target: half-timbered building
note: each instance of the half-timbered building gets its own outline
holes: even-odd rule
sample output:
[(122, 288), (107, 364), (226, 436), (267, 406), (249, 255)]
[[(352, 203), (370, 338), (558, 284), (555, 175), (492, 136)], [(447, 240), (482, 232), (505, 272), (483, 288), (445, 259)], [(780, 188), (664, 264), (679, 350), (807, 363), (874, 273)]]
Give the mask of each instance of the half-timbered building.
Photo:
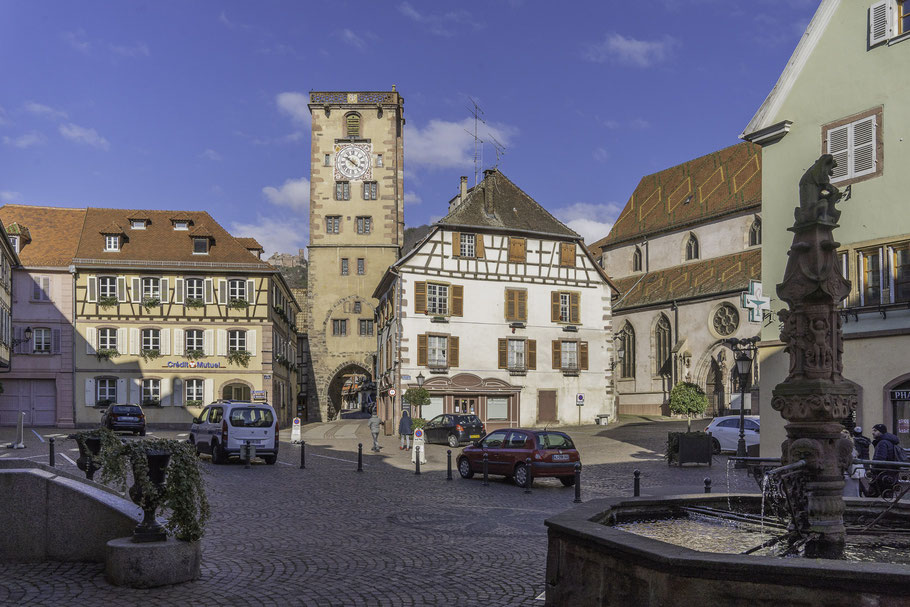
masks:
[(463, 176), (459, 194), (449, 202), (449, 212), (418, 245), (388, 269), (373, 295), (377, 298), (379, 411), (389, 433), (397, 426), (389, 421), (399, 418), (404, 390), (421, 385), (429, 391), (431, 403), (411, 414), (428, 419), (443, 413), (477, 414), (488, 428), (583, 423), (616, 417), (610, 385), (612, 285), (578, 236), (497, 170), (487, 170), (481, 183), (469, 189)]

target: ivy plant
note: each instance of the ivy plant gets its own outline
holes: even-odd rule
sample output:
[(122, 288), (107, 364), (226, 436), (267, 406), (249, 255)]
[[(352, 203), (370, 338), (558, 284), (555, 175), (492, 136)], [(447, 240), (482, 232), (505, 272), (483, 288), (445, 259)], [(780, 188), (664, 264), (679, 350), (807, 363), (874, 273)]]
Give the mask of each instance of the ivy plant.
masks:
[(198, 360), (204, 358), (205, 354), (204, 350), (186, 350), (185, 357), (189, 360)]
[(185, 406), (190, 407), (202, 407), (203, 405), (203, 401), (201, 400), (188, 400), (185, 402)]
[(250, 306), (249, 302), (244, 299), (231, 298), (227, 306), (230, 309), (246, 309)]
[(142, 305), (146, 310), (150, 310), (152, 308), (160, 306), (160, 298), (154, 297), (147, 297), (142, 299)]
[(160, 350), (156, 349), (143, 349), (139, 352), (141, 356), (145, 362), (149, 362), (156, 359), (160, 357)]
[(185, 306), (188, 308), (200, 308), (204, 307), (204, 300), (199, 298), (187, 298), (185, 301)]
[(119, 351), (115, 349), (98, 349), (96, 352), (96, 357), (99, 361), (108, 360), (108, 361), (120, 355)]
[(227, 354), (227, 359), (230, 364), (236, 364), (243, 367), (248, 367), (251, 356), (251, 352), (240, 350), (232, 350)]
[(116, 307), (119, 303), (118, 297), (114, 296), (103, 296), (98, 298), (98, 306), (102, 309), (108, 309)]

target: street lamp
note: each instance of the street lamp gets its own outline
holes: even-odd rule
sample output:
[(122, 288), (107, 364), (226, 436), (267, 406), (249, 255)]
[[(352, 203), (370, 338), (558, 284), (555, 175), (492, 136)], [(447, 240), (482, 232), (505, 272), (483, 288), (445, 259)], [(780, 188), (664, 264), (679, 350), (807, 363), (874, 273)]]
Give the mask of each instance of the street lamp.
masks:
[(11, 347), (15, 348), (17, 346), (23, 343), (26, 343), (30, 341), (33, 333), (31, 327), (27, 327), (24, 331), (24, 339), (15, 339), (11, 340)]
[[(745, 439), (744, 412), (746, 385), (748, 381), (752, 366), (754, 349), (754, 344), (757, 338), (743, 339), (732, 338), (727, 341), (734, 352), (735, 361), (740, 383), (741, 394), (739, 428), (739, 438), (737, 446), (736, 457), (743, 458), (747, 455)], [(743, 459), (737, 459), (734, 467), (740, 469), (748, 467)]]
[(419, 373), (416, 378), (417, 383), (419, 388), (420, 388), (424, 385), (425, 377), (421, 374), (423, 373)]
[(612, 372), (616, 365), (623, 361), (624, 353), (624, 333), (620, 333), (614, 337), (614, 341), (618, 342), (615, 351), (615, 355), (613, 359), (610, 363), (610, 368)]

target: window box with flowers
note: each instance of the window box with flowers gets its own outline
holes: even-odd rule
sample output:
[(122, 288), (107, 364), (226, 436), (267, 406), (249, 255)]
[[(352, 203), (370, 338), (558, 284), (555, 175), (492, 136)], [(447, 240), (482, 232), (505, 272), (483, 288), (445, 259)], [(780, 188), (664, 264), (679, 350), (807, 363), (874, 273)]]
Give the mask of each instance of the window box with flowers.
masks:
[(148, 311), (154, 308), (160, 306), (161, 303), (160, 298), (154, 297), (146, 297), (142, 299), (141, 305)]
[(232, 350), (228, 352), (227, 359), (229, 364), (236, 364), (243, 367), (248, 367), (252, 355), (250, 352), (243, 350)]
[(227, 307), (231, 309), (241, 310), (249, 308), (249, 302), (244, 299), (233, 298), (229, 300)]
[(160, 349), (143, 349), (139, 352), (141, 356), (145, 362), (149, 362), (156, 359), (160, 356)]
[(100, 361), (106, 360), (110, 361), (111, 359), (121, 355), (117, 349), (98, 349), (96, 352), (96, 358)]
[(103, 296), (98, 298), (98, 306), (102, 309), (108, 309), (113, 308), (117, 306), (119, 302), (118, 298), (115, 296)]
[(189, 360), (193, 361), (201, 359), (205, 357), (205, 353), (204, 350), (186, 350), (185, 357)]
[(203, 308), (205, 304), (203, 299), (199, 298), (187, 298), (185, 301), (185, 307), (190, 308)]

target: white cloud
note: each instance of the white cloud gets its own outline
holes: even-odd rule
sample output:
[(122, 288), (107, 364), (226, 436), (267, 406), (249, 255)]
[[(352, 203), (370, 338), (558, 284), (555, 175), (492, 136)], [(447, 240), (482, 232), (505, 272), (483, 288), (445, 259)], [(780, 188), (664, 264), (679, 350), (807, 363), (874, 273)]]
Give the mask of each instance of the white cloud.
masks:
[(451, 37), (457, 35), (462, 26), (468, 25), (475, 30), (484, 28), (482, 23), (473, 22), (470, 13), (463, 11), (449, 11), (442, 13), (434, 14), (422, 13), (407, 1), (398, 5), (399, 12), (404, 16), (421, 25), (421, 29), (438, 36)]
[(341, 41), (357, 49), (362, 50), (367, 46), (365, 40), (349, 29), (344, 29), (338, 34)]
[(67, 114), (65, 111), (56, 109), (46, 105), (31, 101), (29, 101), (24, 104), (23, 109), (27, 112), (37, 116), (46, 117), (53, 119), (63, 118), (67, 118)]
[(88, 128), (70, 123), (59, 125), (59, 131), (62, 136), (77, 143), (82, 143), (94, 147), (106, 150), (109, 148), (109, 142), (103, 137), (99, 135), (95, 129)]
[(63, 35), (63, 40), (73, 48), (78, 51), (85, 53), (89, 52), (91, 44), (86, 38), (84, 30), (81, 28), (72, 32), (65, 32)]
[(417, 205), (421, 203), (422, 199), (416, 192), (412, 191), (405, 191), (404, 196), (404, 205)]
[(614, 129), (627, 128), (635, 130), (641, 130), (650, 128), (650, 122), (641, 118), (637, 118), (629, 120), (603, 119), (604, 118), (597, 117), (596, 119), (600, 125), (608, 129)]
[(15, 200), (21, 199), (21, 195), (19, 192), (11, 191), (0, 191), (0, 201), (7, 202), (11, 202)]
[[(405, 165), (435, 168), (462, 168), (471, 166), (474, 142), (472, 132), (475, 125), (470, 117), (458, 122), (439, 120), (431, 120), (423, 130), (411, 123), (405, 126), (405, 135), (407, 160)], [(488, 122), (479, 126), (478, 136), (485, 141), (491, 142), (491, 136), (506, 146), (518, 132), (516, 128), (506, 125)], [(491, 149), (490, 154), (495, 154)]]
[(592, 155), (595, 160), (599, 162), (604, 163), (611, 157), (608, 152), (604, 147), (599, 147), (594, 150)]
[(290, 117), (294, 121), (309, 128), (311, 120), (310, 113), (308, 107), (309, 99), (309, 95), (302, 93), (289, 91), (280, 93), (276, 97), (276, 103), (279, 109)]
[(270, 203), (280, 206), (284, 206), (289, 207), (303, 213), (307, 213), (308, 211), (310, 196), (310, 183), (307, 178), (303, 177), (299, 179), (287, 179), (279, 189), (268, 185), (261, 190)]
[(130, 46), (109, 44), (109, 49), (114, 53), (126, 57), (138, 57), (143, 56), (148, 57), (150, 53), (148, 46), (144, 43), (137, 43), (137, 44)]
[(222, 160), (222, 156), (217, 152), (209, 148), (208, 147), (205, 151), (200, 154), (201, 158), (214, 161), (218, 161)]
[(305, 216), (289, 217), (267, 217), (257, 216), (256, 221), (251, 223), (233, 222), (230, 227), (230, 233), (236, 237), (252, 237), (262, 244), (265, 251), (264, 257), (266, 258), (277, 252), (297, 252), (300, 248), (305, 248), (308, 238), (308, 220)]
[(584, 48), (583, 53), (584, 58), (595, 63), (604, 63), (609, 61), (635, 67), (646, 68), (666, 60), (670, 57), (672, 52), (678, 45), (678, 41), (672, 37), (666, 36), (659, 40), (648, 41), (627, 37), (617, 33), (612, 33), (607, 35), (602, 42), (588, 45)]
[(44, 144), (46, 139), (44, 135), (36, 132), (31, 132), (14, 138), (3, 136), (3, 144), (23, 149)]
[(580, 234), (589, 245), (604, 237), (609, 233), (616, 218), (621, 210), (621, 206), (615, 203), (596, 204), (579, 202), (553, 211), (553, 214), (570, 228)]

